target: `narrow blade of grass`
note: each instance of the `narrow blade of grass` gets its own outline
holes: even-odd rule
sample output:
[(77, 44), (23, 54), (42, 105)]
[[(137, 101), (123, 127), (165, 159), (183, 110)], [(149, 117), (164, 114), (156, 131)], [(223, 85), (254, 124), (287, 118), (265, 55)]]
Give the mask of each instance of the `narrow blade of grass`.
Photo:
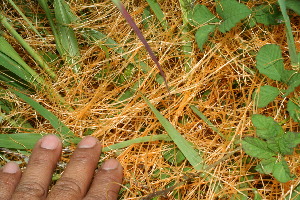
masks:
[(36, 87), (40, 87), (40, 84), (43, 85), (44, 81), (32, 68), (27, 65), (19, 55), (13, 48), (4, 38), (0, 36), (0, 61), (1, 65), (11, 72), (15, 74), (22, 79), (32, 84)]
[(17, 134), (0, 134), (0, 147), (4, 148), (13, 149), (17, 149), (21, 150), (28, 149), (33, 149), (34, 146), (37, 141), (42, 138), (42, 135), (40, 134), (26, 133), (19, 133)]
[(133, 144), (146, 142), (159, 141), (159, 140), (166, 141), (172, 141), (172, 140), (169, 136), (164, 134), (160, 134), (160, 135), (147, 136), (133, 139), (122, 142), (105, 147), (102, 150), (102, 152), (107, 152), (113, 150), (124, 148), (129, 146)]
[(76, 138), (76, 137), (72, 131), (60, 120), (51, 112), (49, 111), (37, 102), (35, 101), (31, 98), (26, 95), (19, 92), (15, 90), (11, 89), (10, 90), (10, 91), (17, 95), (20, 98), (31, 106), (42, 116), (46, 119), (49, 120), (50, 123), (56, 130), (64, 139)]
[(146, 97), (142, 96), (142, 97), (147, 104), (158, 119), (167, 132), (170, 137), (181, 151), (193, 167), (197, 170), (203, 170), (205, 167), (204, 160), (188, 141), (181, 135), (167, 119), (154, 107)]
[(160, 7), (160, 6), (156, 0), (147, 0), (148, 3), (150, 7), (153, 11), (155, 15), (160, 22), (164, 29), (164, 30), (168, 30), (169, 28), (169, 26), (166, 20), (163, 12)]
[(34, 59), (40, 66), (40, 67), (46, 71), (49, 76), (53, 79), (56, 79), (56, 75), (47, 64), (43, 59), (28, 43), (17, 33), (13, 27), (8, 21), (5, 16), (1, 13), (0, 14), (0, 21), (1, 23), (10, 33), (24, 48)]
[(279, 5), (283, 16), (286, 28), (287, 35), (287, 39), (289, 50), (291, 60), (291, 64), (294, 66), (298, 66), (299, 64), (296, 48), (293, 35), (291, 26), (289, 17), (287, 13), (285, 0), (278, 0)]
[(151, 48), (144, 37), (140, 30), (130, 15), (126, 10), (123, 4), (118, 0), (112, 0), (113, 2), (119, 10), (128, 23), (132, 28), (137, 35), (138, 37), (144, 45), (151, 58), (154, 62), (159, 70), (160, 73), (164, 80), (168, 92), (170, 91), (169, 88), (167, 80), (164, 72), (162, 68), (159, 63), (159, 62), (157, 58), (153, 52)]
[(64, 0), (55, 0), (54, 3), (54, 7), (55, 15), (57, 22), (56, 26), (58, 31), (58, 38), (62, 46), (63, 50), (63, 57), (65, 57), (67, 63), (71, 64), (73, 67), (73, 71), (77, 74), (80, 70), (80, 64), (79, 66), (78, 62), (80, 59), (80, 53), (77, 39), (76, 38), (74, 30), (68, 25), (72, 23), (73, 19), (71, 12), (72, 14), (72, 12), (70, 8), (66, 3)]
[(53, 34), (55, 39), (56, 47), (56, 48), (60, 55), (63, 55), (63, 49), (61, 44), (58, 38), (58, 33), (56, 29), (55, 24), (53, 20), (53, 15), (52, 15), (47, 3), (47, 0), (38, 0), (39, 4), (43, 9), (44, 10), (49, 23)]
[(193, 111), (196, 114), (206, 123), (207, 123), (210, 128), (215, 132), (220, 135), (223, 139), (226, 139), (226, 137), (219, 131), (217, 127), (215, 127), (207, 117), (193, 105), (190, 106), (190, 107)]
[(13, 1), (14, 0), (8, 0), (9, 2), (17, 11), (27, 23), (32, 30), (41, 38), (43, 39), (43, 38), (37, 30), (33, 25), (31, 22), (23, 13), (19, 8)]

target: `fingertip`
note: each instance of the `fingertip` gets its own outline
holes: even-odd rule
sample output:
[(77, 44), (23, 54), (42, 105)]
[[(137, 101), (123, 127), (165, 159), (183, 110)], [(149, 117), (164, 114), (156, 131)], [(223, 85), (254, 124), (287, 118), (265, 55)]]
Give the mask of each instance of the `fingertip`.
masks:
[(92, 148), (98, 143), (99, 143), (98, 139), (92, 136), (88, 136), (84, 137), (80, 142), (79, 141), (78, 148)]
[(102, 164), (101, 168), (104, 170), (112, 170), (116, 169), (120, 166), (120, 162), (116, 159), (112, 158), (108, 160), (107, 160)]
[(52, 134), (51, 134), (44, 136), (41, 140), (40, 147), (45, 149), (52, 150), (57, 149), (58, 147), (61, 143), (60, 139), (56, 136)]
[(13, 162), (8, 162), (3, 168), (3, 172), (6, 173), (11, 174), (15, 174), (20, 171), (20, 169), (17, 163)]

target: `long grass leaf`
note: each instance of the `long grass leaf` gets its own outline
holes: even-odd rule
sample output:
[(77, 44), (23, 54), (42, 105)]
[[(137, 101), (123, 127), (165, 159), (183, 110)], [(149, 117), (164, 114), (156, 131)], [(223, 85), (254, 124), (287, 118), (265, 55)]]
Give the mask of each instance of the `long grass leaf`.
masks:
[(54, 2), (54, 6), (55, 16), (57, 21), (56, 25), (58, 32), (58, 38), (62, 46), (63, 50), (63, 55), (61, 56), (65, 57), (67, 63), (73, 65), (73, 71), (77, 74), (80, 70), (80, 64), (79, 66), (78, 62), (80, 59), (80, 52), (77, 39), (74, 31), (69, 25), (71, 24), (72, 20), (72, 12), (71, 10), (64, 0), (55, 0)]
[(181, 151), (193, 167), (197, 170), (203, 170), (205, 167), (204, 160), (188, 141), (182, 136), (166, 118), (154, 107), (146, 97), (142, 96), (145, 101), (165, 129), (170, 137)]
[(217, 127), (216, 128), (212, 122), (211, 124), (211, 121), (200, 111), (193, 105), (190, 106), (190, 107), (195, 113), (196, 114), (206, 123), (207, 123), (210, 128), (215, 132), (220, 135), (223, 139), (226, 139), (226, 137), (219, 131)]
[(289, 50), (291, 60), (291, 64), (294, 66), (298, 66), (299, 64), (296, 48), (294, 39), (291, 26), (289, 17), (287, 13), (285, 0), (278, 0), (279, 5), (283, 16), (286, 28), (287, 35), (287, 39)]
[(147, 136), (133, 139), (122, 142), (105, 147), (102, 150), (102, 152), (107, 152), (113, 150), (124, 148), (129, 146), (133, 144), (147, 142), (157, 141), (161, 140), (166, 141), (172, 141), (172, 140), (169, 136), (164, 134), (160, 134), (160, 135)]
[(170, 91), (169, 88), (167, 80), (164, 72), (162, 68), (159, 63), (158, 59), (157, 58), (153, 52), (151, 48), (144, 37), (140, 30), (130, 15), (126, 10), (123, 4), (118, 0), (112, 0), (113, 2), (119, 10), (128, 23), (132, 28), (137, 35), (138, 37), (144, 45), (151, 58), (154, 62), (159, 70), (160, 73), (164, 80), (167, 90)]
[(45, 81), (30, 67), (26, 64), (16, 51), (13, 48), (4, 38), (0, 36), (0, 61), (5, 68), (17, 75), (24, 80), (31, 83), (37, 87), (41, 86), (39, 84), (43, 85)]
[(51, 112), (49, 111), (37, 102), (35, 101), (31, 98), (26, 95), (19, 92), (15, 90), (11, 89), (9, 90), (19, 97), (24, 101), (34, 108), (36, 111), (46, 119), (49, 120), (50, 124), (55, 128), (57, 132), (65, 138), (67, 138), (67, 139), (75, 137), (74, 133), (60, 120)]
[(56, 29), (55, 24), (53, 20), (53, 15), (52, 15), (47, 3), (47, 0), (38, 0), (39, 4), (43, 9), (44, 10), (49, 23), (53, 34), (55, 39), (56, 47), (56, 48), (60, 55), (64, 54), (63, 53), (63, 49), (61, 43), (58, 38), (58, 33)]
[(148, 3), (150, 7), (153, 11), (155, 15), (160, 22), (164, 29), (164, 30), (168, 30), (169, 28), (169, 26), (166, 20), (163, 12), (160, 7), (160, 6), (156, 0), (146, 0)]
[(14, 10), (18, 10), (17, 11), (27, 23), (32, 30), (41, 38), (43, 39), (43, 38), (37, 30), (33, 25), (31, 22), (19, 8), (13, 1), (14, 0), (8, 0), (11, 5), (16, 9)]
[(2, 148), (17, 149), (21, 150), (28, 149), (33, 149), (34, 146), (37, 141), (42, 138), (42, 135), (40, 134), (26, 133), (20, 133), (16, 134), (0, 134), (0, 147)]
[(8, 21), (4, 15), (0, 13), (0, 21), (1, 23), (10, 33), (24, 48), (34, 59), (40, 66), (40, 67), (46, 71), (49, 76), (53, 79), (56, 79), (56, 75), (47, 64), (44, 60), (29, 44), (17, 33), (13, 27)]

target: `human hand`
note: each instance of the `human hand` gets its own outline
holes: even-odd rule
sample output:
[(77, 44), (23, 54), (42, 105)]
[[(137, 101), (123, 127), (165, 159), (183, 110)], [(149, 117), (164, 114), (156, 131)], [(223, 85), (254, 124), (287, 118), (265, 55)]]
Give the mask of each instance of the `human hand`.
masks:
[(101, 151), (101, 144), (97, 139), (91, 136), (87, 136), (81, 140), (71, 158), (62, 176), (52, 188), (50, 192), (48, 192), (49, 185), (51, 181), (52, 175), (57, 163), (60, 158), (62, 149), (62, 145), (59, 139), (54, 135), (47, 135), (38, 141), (33, 150), (28, 163), (26, 170), (22, 173), (17, 164), (13, 162), (7, 163), (4, 167), (0, 169), (0, 199), (27, 200), (43, 199), (56, 200), (75, 200), (79, 199), (92, 200), (97, 199), (104, 200), (116, 200), (122, 179), (122, 167), (116, 159), (112, 159), (106, 160), (95, 175), (95, 170), (97, 166)]

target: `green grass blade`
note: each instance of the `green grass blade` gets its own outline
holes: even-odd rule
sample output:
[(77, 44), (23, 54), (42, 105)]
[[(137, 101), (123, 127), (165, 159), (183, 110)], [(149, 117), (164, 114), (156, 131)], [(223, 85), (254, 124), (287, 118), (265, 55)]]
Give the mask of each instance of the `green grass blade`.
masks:
[(31, 29), (41, 38), (43, 39), (43, 38), (37, 30), (33, 25), (31, 22), (23, 13), (19, 8), (13, 1), (14, 0), (8, 0), (9, 2), (22, 17), (28, 24)]
[(291, 26), (289, 17), (287, 13), (285, 0), (278, 0), (279, 5), (283, 16), (286, 27), (287, 35), (287, 39), (289, 50), (291, 60), (291, 64), (294, 66), (298, 66), (299, 64), (296, 48), (293, 35)]
[(73, 22), (74, 18), (74, 17), (70, 8), (66, 3), (64, 0), (55, 0), (54, 3), (54, 7), (55, 15), (57, 22), (56, 26), (58, 31), (58, 39), (60, 42), (62, 46), (63, 50), (63, 55), (62, 55), (66, 60), (66, 62), (72, 65), (74, 73), (78, 73), (80, 70), (80, 66), (78, 63), (80, 59), (80, 52), (77, 39), (74, 30), (68, 25)]
[(165, 29), (163, 30), (168, 30), (169, 28), (169, 26), (166, 20), (163, 12), (160, 7), (160, 6), (156, 0), (147, 0), (148, 3), (150, 7), (153, 11), (155, 15), (160, 22), (162, 26)]
[(212, 130), (218, 134), (224, 139), (226, 139), (226, 137), (219, 131), (217, 127), (216, 128), (212, 122), (211, 124), (211, 121), (200, 111), (195, 107), (197, 106), (191, 105), (190, 107), (193, 111), (196, 114), (209, 126)]
[(59, 38), (58, 33), (56, 29), (55, 24), (53, 20), (53, 15), (52, 15), (47, 3), (47, 0), (38, 0), (38, 1), (40, 5), (43, 9), (44, 10), (49, 23), (53, 34), (55, 39), (56, 47), (56, 48), (61, 56), (63, 53), (63, 49), (61, 44), (58, 38)]
[(26, 64), (16, 51), (13, 48), (4, 38), (0, 36), (0, 61), (1, 65), (18, 76), (22, 79), (33, 84), (36, 88), (41, 86), (39, 84), (43, 85), (45, 81), (30, 67)]
[(180, 134), (168, 120), (154, 107), (146, 97), (142, 96), (142, 97), (155, 115), (158, 119), (167, 132), (170, 137), (181, 151), (193, 167), (197, 170), (203, 170), (205, 167), (204, 160), (188, 141)]
[(124, 54), (122, 57), (125, 59), (129, 58), (129, 56), (125, 54), (124, 55), (125, 52), (126, 51), (122, 48), (120, 46), (117, 42), (110, 38), (106, 35), (96, 30), (90, 29), (85, 29), (81, 31), (81, 32), (85, 38), (89, 39), (90, 41), (94, 42), (101, 47), (105, 45), (106, 47), (111, 49), (117, 53), (120, 54)]
[(172, 140), (169, 136), (164, 134), (160, 134), (160, 135), (147, 136), (133, 139), (122, 142), (105, 147), (102, 150), (102, 152), (107, 152), (113, 150), (124, 148), (129, 146), (133, 144), (146, 142), (159, 141), (159, 140), (166, 141), (172, 141)]
[(22, 150), (27, 149), (33, 149), (34, 146), (37, 141), (42, 138), (42, 135), (40, 134), (26, 133), (20, 133), (18, 134), (0, 134), (0, 147), (5, 148), (14, 149), (18, 149)]
[(75, 136), (73, 132), (61, 121), (51, 112), (49, 111), (37, 102), (32, 99), (26, 95), (19, 92), (15, 90), (11, 89), (9, 90), (19, 97), (24, 101), (34, 108), (36, 111), (46, 119), (49, 120), (50, 124), (56, 129), (58, 133), (60, 133), (62, 137), (67, 138), (74, 138)]
[(10, 33), (24, 48), (34, 59), (40, 66), (40, 67), (46, 71), (49, 76), (53, 79), (56, 79), (56, 75), (47, 64), (43, 59), (28, 43), (17, 33), (13, 27), (8, 21), (4, 15), (0, 14), (0, 21), (1, 23)]

